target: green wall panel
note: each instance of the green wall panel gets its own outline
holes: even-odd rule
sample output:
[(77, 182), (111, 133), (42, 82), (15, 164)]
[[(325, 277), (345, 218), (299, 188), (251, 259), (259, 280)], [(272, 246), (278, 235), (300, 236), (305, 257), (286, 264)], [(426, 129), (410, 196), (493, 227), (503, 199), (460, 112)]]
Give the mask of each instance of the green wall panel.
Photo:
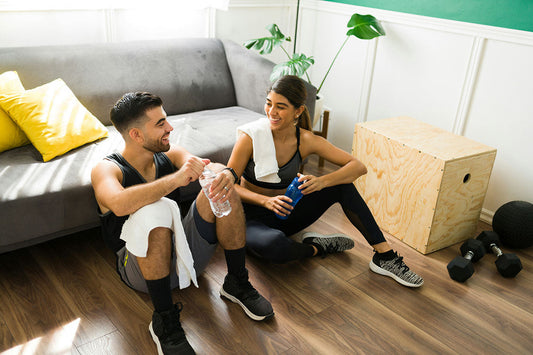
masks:
[(367, 7), (413, 14), (453, 20), (507, 28), (533, 32), (533, 0), (325, 0), (332, 2), (348, 4)]

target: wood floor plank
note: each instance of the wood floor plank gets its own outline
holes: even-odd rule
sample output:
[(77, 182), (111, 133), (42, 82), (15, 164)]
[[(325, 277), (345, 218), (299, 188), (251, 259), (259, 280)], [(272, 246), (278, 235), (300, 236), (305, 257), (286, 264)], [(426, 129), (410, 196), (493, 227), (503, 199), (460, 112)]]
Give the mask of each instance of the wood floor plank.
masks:
[(57, 290), (57, 295), (71, 310), (80, 320), (80, 326), (74, 342), (77, 346), (90, 342), (107, 334), (116, 331), (116, 327), (106, 315), (104, 311), (105, 300), (98, 291), (99, 286), (97, 282), (99, 275), (89, 268), (79, 268), (80, 259), (87, 257), (84, 245), (88, 243), (85, 233), (75, 237), (61, 242), (61, 259), (56, 256), (57, 243), (52, 242), (32, 250), (32, 254), (38, 262), (44, 272)]
[[(0, 351), (2, 350), (2, 346), (5, 346), (6, 349), (16, 345), (16, 343), (11, 332), (9, 328), (3, 319), (2, 313), (0, 313), (0, 339), (2, 340), (0, 344)], [(0, 302), (3, 302), (2, 303), (8, 299), (2, 299), (4, 298), (0, 297)]]
[(131, 289), (122, 283), (114, 268), (112, 270), (107, 263), (95, 263), (91, 260), (85, 259), (82, 263), (83, 267), (93, 269), (95, 274), (99, 275), (98, 282), (98, 290), (105, 300), (103, 310), (111, 321), (121, 332), (125, 339), (141, 353), (149, 354), (155, 350), (155, 346), (149, 334), (148, 327), (153, 312), (153, 308), (147, 305), (143, 298), (139, 297), (139, 293)]
[[(445, 266), (439, 261), (424, 257), (424, 261), (428, 264), (425, 270), (425, 283), (420, 290), (413, 290), (406, 288), (400, 288), (394, 289), (390, 279), (378, 278), (371, 275), (354, 279), (349, 282), (362, 291), (371, 294), (378, 300), (396, 313), (409, 320), (419, 329), (423, 329), (431, 335), (456, 351), (468, 348), (480, 349), (489, 352), (495, 349), (508, 351), (513, 349), (520, 353), (533, 344), (528, 331), (533, 325), (533, 318), (531, 314), (513, 306), (507, 305), (505, 301), (498, 296), (485, 290), (484, 285), (485, 281), (480, 278), (469, 280), (468, 284), (460, 284), (448, 278), (442, 270)], [(415, 259), (414, 265), (418, 265)]]
[(50, 329), (54, 329), (70, 323), (78, 317), (58, 299), (51, 300), (49, 295), (55, 295), (56, 291), (50, 280), (33, 258), (27, 248), (19, 251), (4, 254), (0, 260), (0, 286), (3, 290), (0, 305), (0, 309), (6, 324), (9, 328), (14, 340), (17, 345), (45, 335)]
[(140, 354), (139, 349), (131, 345), (123, 336), (120, 331), (114, 331), (114, 332), (98, 338), (90, 342), (78, 347), (79, 355), (90, 355), (94, 354), (105, 355), (123, 355)]
[[(278, 331), (275, 319), (263, 322), (252, 321), (239, 306), (220, 296), (219, 291), (226, 271), (225, 262), (222, 251), (219, 249), (205, 273), (200, 278), (201, 282), (199, 290), (192, 289), (195, 293), (192, 298), (192, 293), (186, 293), (179, 291), (181, 298), (187, 301), (187, 307), (199, 308), (204, 311), (205, 318), (194, 321), (197, 325), (195, 329), (202, 329), (197, 338), (206, 338), (205, 329), (209, 329), (208, 336), (214, 336), (220, 339), (217, 345), (223, 346), (213, 353), (225, 353), (237, 345), (245, 352), (253, 353), (271, 353), (290, 348), (294, 342), (286, 340), (282, 333)], [(268, 299), (271, 295), (264, 286), (264, 282), (250, 269), (252, 284)]]

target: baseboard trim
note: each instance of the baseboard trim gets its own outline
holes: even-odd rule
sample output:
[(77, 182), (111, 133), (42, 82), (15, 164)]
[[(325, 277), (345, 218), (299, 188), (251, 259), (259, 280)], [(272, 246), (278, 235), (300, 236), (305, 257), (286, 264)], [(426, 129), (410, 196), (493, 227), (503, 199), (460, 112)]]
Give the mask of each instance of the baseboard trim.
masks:
[(492, 222), (494, 214), (494, 212), (483, 208), (480, 215), (480, 219), (481, 221), (489, 224), (492, 226)]

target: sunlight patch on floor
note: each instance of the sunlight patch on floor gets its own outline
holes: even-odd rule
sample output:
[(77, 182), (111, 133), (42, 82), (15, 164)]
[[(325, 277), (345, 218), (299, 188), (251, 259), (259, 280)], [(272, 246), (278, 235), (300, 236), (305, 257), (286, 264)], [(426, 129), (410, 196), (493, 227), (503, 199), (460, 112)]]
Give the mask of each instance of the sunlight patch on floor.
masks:
[(50, 332), (47, 335), (35, 338), (23, 344), (18, 345), (1, 353), (0, 355), (34, 355), (38, 354), (49, 355), (57, 355), (70, 354), (75, 336), (79, 326), (81, 319), (77, 317), (77, 319)]

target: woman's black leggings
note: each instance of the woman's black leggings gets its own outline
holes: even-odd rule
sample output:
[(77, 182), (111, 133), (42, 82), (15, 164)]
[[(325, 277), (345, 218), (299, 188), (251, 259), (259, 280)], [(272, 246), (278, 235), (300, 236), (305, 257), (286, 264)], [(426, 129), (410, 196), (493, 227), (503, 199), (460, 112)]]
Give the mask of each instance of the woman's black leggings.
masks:
[(246, 216), (246, 235), (247, 247), (255, 254), (265, 259), (278, 263), (282, 263), (306, 257), (312, 256), (314, 250), (310, 245), (296, 242), (288, 237), (302, 230), (318, 220), (323, 213), (335, 203), (339, 202), (348, 219), (363, 235), (371, 246), (385, 241), (384, 236), (367, 206), (353, 184), (343, 184), (331, 187), (303, 196), (286, 220), (278, 219), (273, 212), (260, 206), (244, 203), (244, 209)]

